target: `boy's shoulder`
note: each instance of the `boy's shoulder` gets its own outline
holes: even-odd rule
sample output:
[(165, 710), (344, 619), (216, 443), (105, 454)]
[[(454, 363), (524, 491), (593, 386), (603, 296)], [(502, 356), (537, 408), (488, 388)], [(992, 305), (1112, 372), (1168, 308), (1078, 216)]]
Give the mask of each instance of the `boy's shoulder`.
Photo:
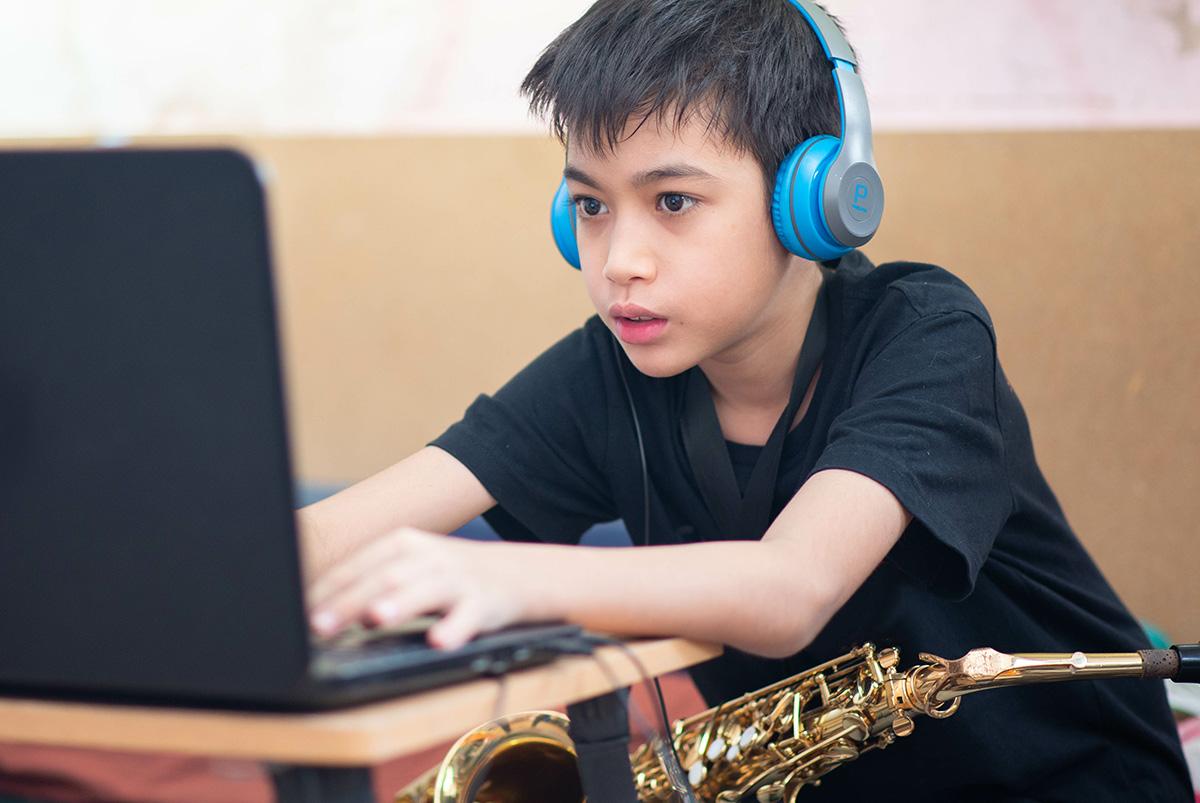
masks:
[(900, 323), (941, 314), (960, 312), (975, 316), (989, 329), (993, 328), (990, 316), (983, 302), (967, 283), (947, 269), (934, 264), (908, 261), (895, 261), (874, 265), (860, 252), (854, 251), (842, 258), (833, 275), (838, 286), (846, 312), (853, 319), (882, 315)]

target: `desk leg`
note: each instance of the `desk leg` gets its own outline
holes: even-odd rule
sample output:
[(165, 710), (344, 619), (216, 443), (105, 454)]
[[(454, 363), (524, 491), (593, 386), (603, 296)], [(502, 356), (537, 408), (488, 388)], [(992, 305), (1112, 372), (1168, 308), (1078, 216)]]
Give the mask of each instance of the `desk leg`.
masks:
[(588, 800), (609, 803), (638, 803), (629, 755), (628, 689), (620, 689), (598, 697), (589, 699), (568, 706), (569, 731), (576, 748), (583, 790)]
[(269, 769), (278, 803), (376, 803), (370, 769), (363, 767), (320, 767), (271, 765)]

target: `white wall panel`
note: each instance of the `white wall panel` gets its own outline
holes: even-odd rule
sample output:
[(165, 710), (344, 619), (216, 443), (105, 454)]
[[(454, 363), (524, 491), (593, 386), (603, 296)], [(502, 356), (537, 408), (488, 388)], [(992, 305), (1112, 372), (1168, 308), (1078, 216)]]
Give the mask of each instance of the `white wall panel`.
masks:
[[(583, 0), (110, 0), (0, 0), (0, 136), (86, 135), (109, 136), (229, 132), (272, 134), (502, 133), (542, 131), (542, 124), (529, 119), (515, 90), (540, 49), (589, 5)], [(1200, 0), (829, 0), (829, 8), (842, 17), (862, 57), (878, 129), (919, 129), (1163, 126), (1200, 126)]]

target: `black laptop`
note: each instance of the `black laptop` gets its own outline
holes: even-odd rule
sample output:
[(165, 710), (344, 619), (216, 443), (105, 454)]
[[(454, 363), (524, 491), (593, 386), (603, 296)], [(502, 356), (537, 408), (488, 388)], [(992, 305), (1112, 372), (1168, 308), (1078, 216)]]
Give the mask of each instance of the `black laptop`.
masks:
[(0, 151), (0, 693), (225, 705), (256, 708), (321, 708), (350, 704), (547, 660), (578, 632), (566, 625), (522, 626), (478, 639), (454, 652), (427, 647), (420, 627), (386, 635), (357, 633), (323, 646), (312, 643), (303, 600), (263, 190), (254, 163), (234, 150)]

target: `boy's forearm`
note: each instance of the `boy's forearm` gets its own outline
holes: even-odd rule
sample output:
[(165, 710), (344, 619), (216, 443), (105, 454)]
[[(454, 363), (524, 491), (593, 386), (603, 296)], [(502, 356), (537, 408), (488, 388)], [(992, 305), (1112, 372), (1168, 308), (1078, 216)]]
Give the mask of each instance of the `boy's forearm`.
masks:
[(338, 549), (339, 539), (329, 532), (330, 522), (322, 523), (321, 518), (317, 513), (316, 506), (311, 504), (295, 511), (295, 518), (302, 565), (306, 581), (310, 581), (344, 553)]
[(537, 618), (566, 619), (594, 630), (641, 635), (673, 635), (726, 644), (742, 650), (770, 657), (789, 656), (810, 642), (828, 617), (819, 598), (798, 570), (790, 543), (768, 541), (728, 541), (686, 545), (630, 548), (593, 548), (495, 543), (495, 559), (516, 573), (512, 580), (529, 584), (531, 613)]
[(406, 526), (437, 532), (451, 532), (496, 504), (474, 475), (454, 457), (435, 447), (425, 447), (407, 458), (323, 500), (297, 511), (297, 522), (306, 575), (311, 580), (362, 545), (387, 531)]
[(345, 516), (340, 515), (336, 499), (326, 499), (296, 510), (295, 514), (298, 538), (306, 580), (311, 581), (354, 549), (371, 532), (356, 528), (352, 522), (348, 523)]

